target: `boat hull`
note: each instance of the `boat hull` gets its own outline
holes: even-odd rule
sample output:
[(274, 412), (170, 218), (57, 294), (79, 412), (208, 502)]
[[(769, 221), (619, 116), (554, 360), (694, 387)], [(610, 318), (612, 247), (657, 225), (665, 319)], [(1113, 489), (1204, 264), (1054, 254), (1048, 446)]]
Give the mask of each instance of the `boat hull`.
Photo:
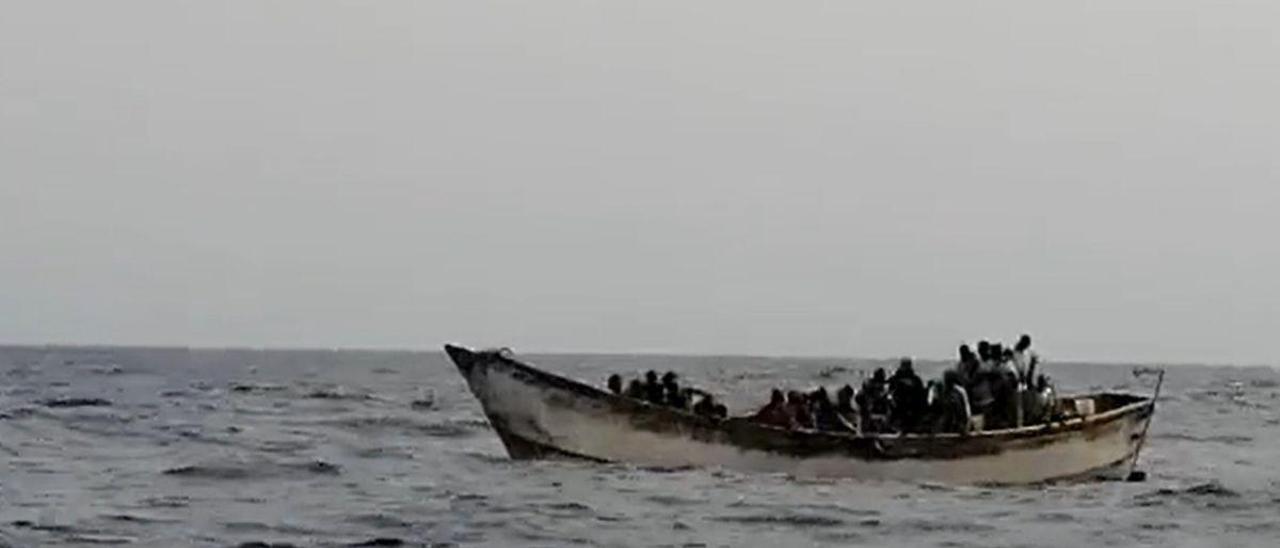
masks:
[(575, 458), (661, 467), (720, 467), (747, 472), (787, 474), (808, 477), (833, 477), (970, 484), (1022, 484), (1099, 475), (1122, 468), (1133, 459), (1154, 408), (1150, 399), (1121, 394), (1097, 395), (1114, 408), (1091, 417), (1036, 427), (965, 435), (878, 435), (858, 436), (810, 431), (790, 431), (757, 425), (743, 419), (713, 420), (610, 394), (587, 385), (536, 369), (496, 352), (474, 352), (450, 345), (447, 349), (512, 458)]

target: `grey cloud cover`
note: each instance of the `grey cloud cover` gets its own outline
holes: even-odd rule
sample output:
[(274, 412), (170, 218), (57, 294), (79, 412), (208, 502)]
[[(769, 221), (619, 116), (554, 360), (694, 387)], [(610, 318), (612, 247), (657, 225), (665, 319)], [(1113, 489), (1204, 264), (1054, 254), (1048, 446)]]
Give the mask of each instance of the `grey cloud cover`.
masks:
[(1280, 254), (1276, 250), (1280, 134), (1279, 7), (1269, 2), (1167, 1), (831, 3), (718, 2), (467, 2), (0, 2), (0, 341), (139, 344), (431, 347), (446, 340), (538, 350), (666, 351), (784, 354), (949, 356), (961, 340), (1033, 332), (1052, 356), (1084, 359), (1272, 362), (1280, 307)]

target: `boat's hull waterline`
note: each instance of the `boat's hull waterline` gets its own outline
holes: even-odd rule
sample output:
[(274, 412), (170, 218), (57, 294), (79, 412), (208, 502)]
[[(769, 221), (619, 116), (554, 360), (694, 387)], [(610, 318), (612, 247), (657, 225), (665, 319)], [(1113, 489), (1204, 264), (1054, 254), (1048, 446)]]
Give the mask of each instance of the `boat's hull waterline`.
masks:
[(1032, 427), (969, 434), (911, 435), (888, 434), (859, 436), (808, 431), (788, 431), (759, 425), (740, 418), (717, 421), (619, 396), (535, 368), (497, 352), (476, 352), (450, 345), (445, 348), (464, 377), (512, 459), (568, 457), (660, 467), (719, 467), (747, 472), (778, 473), (807, 477), (838, 477), (966, 484), (1021, 484), (1105, 475), (1124, 468), (1133, 460), (1154, 409), (1153, 399), (1129, 394), (1107, 393), (1081, 397), (1092, 399), (1098, 412), (1085, 418)]

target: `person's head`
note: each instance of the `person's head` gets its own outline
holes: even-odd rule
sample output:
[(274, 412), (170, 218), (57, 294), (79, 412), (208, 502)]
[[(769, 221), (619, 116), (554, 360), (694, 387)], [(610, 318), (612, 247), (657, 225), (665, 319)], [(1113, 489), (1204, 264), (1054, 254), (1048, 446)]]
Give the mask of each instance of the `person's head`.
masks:
[(642, 390), (643, 385), (640, 379), (632, 379), (628, 384), (628, 391), (633, 393)]
[(820, 386), (812, 395), (812, 399), (816, 402), (820, 404), (829, 404), (831, 400), (828, 392), (825, 387)]
[(880, 367), (875, 370), (873, 374), (873, 380), (880, 382), (883, 382), (886, 378), (886, 372), (884, 368)]
[(1037, 390), (1043, 390), (1048, 387), (1049, 383), (1047, 376), (1043, 374), (1039, 374), (1036, 378), (1036, 386)]
[(727, 417), (728, 413), (727, 410), (727, 406), (721, 403), (715, 403), (714, 408), (713, 414), (715, 417), (722, 418)]
[(1014, 355), (1014, 351), (1012, 349), (1006, 348), (1004, 351), (1003, 359), (1007, 361), (1013, 359)]
[(662, 383), (665, 385), (672, 386), (676, 384), (678, 379), (678, 375), (671, 371), (667, 371), (662, 377)]
[(790, 404), (801, 404), (805, 403), (806, 398), (804, 394), (797, 390), (792, 390), (787, 393), (787, 402)]
[(972, 350), (968, 344), (962, 344), (959, 348), (959, 354), (961, 362), (968, 362), (974, 360), (974, 355)]
[(990, 359), (994, 360), (998, 360), (1004, 357), (1004, 349), (1002, 343), (993, 343), (989, 348), (989, 355)]
[(908, 357), (904, 357), (900, 359), (898, 367), (898, 371), (906, 374), (913, 373), (913, 362), (912, 358)]
[(617, 374), (613, 374), (608, 377), (607, 385), (609, 389), (612, 393), (617, 394), (622, 391), (622, 378)]
[(990, 354), (991, 346), (989, 342), (985, 340), (980, 340), (977, 345), (977, 353), (979, 358), (985, 360), (989, 358)]
[(1031, 337), (1027, 334), (1022, 334), (1019, 339), (1016, 345), (1016, 350), (1020, 352), (1025, 351), (1030, 348), (1031, 344)]
[(785, 400), (783, 392), (779, 388), (774, 388), (771, 392), (770, 403), (775, 405), (784, 403)]
[(842, 405), (847, 405), (852, 402), (855, 392), (852, 386), (846, 384), (837, 391), (837, 401)]
[(646, 382), (649, 384), (657, 384), (658, 380), (658, 374), (653, 370), (648, 370), (645, 375)]
[(956, 371), (948, 369), (944, 372), (943, 377), (943, 386), (947, 388), (951, 388), (959, 383), (959, 375)]

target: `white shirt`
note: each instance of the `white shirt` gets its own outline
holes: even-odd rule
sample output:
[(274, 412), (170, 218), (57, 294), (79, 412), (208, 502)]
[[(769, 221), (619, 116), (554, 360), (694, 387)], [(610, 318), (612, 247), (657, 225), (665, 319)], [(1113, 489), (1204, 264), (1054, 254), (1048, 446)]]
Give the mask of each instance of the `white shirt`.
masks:
[(1038, 361), (1038, 358), (1032, 350), (1028, 349), (1024, 351), (1015, 351), (1013, 361), (1020, 379), (1029, 384), (1033, 380), (1026, 377), (1030, 369), (1030, 365), (1033, 360)]

